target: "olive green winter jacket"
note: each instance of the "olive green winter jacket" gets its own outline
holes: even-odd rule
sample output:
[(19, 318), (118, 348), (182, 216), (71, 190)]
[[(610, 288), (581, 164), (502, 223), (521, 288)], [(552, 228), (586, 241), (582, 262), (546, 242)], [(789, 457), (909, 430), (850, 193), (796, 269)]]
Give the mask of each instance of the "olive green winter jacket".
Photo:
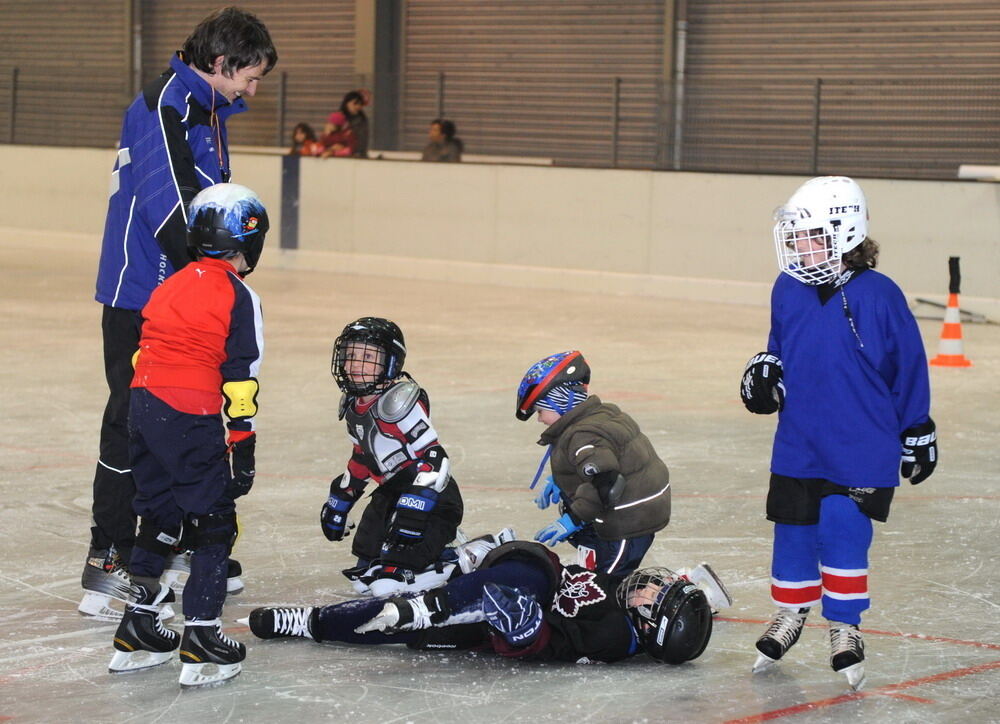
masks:
[(593, 523), (596, 533), (604, 540), (619, 540), (656, 532), (670, 523), (671, 501), (668, 470), (634, 420), (615, 405), (603, 403), (596, 395), (587, 399), (543, 431), (539, 445), (552, 445), (551, 471), (566, 506), (581, 521)]

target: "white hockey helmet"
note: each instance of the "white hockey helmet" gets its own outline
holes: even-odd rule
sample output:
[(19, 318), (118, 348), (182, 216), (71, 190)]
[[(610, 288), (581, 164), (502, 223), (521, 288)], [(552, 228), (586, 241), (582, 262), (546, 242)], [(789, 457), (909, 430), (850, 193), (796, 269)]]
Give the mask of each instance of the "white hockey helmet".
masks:
[(860, 186), (851, 178), (840, 176), (825, 176), (811, 179), (798, 188), (786, 203), (775, 210), (774, 240), (780, 270), (807, 284), (817, 285), (832, 281), (841, 270), (841, 257), (862, 243), (868, 236), (868, 212), (866, 199)]

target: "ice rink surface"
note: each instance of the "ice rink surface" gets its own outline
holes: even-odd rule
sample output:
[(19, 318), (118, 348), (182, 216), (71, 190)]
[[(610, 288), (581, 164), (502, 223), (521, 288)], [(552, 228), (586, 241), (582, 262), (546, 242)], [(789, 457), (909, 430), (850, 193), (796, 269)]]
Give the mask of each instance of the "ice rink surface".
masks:
[[(99, 239), (84, 238), (57, 243), (8, 231), (0, 231), (0, 407), (3, 422), (0, 453), (0, 721), (27, 722), (532, 722), (722, 722), (785, 721), (1000, 722), (1000, 573), (997, 565), (1000, 488), (1000, 326), (963, 325), (971, 369), (930, 369), (942, 462), (927, 483), (899, 488), (888, 524), (877, 524), (869, 577), (873, 606), (865, 618), (869, 685), (856, 695), (829, 669), (827, 631), (815, 613), (800, 642), (773, 671), (752, 676), (753, 644), (773, 610), (769, 598), (770, 525), (763, 517), (774, 418), (751, 416), (738, 400), (738, 381), (747, 358), (765, 346), (769, 318), (766, 308), (411, 281), (277, 269), (278, 250), (266, 249), (258, 272), (248, 280), (264, 301), (266, 350), (261, 383), (256, 485), (239, 504), (243, 532), (233, 555), (244, 564), (246, 591), (225, 604), (226, 631), (249, 646), (241, 676), (215, 689), (180, 691), (178, 662), (121, 677), (107, 673), (114, 625), (86, 620), (76, 612), (88, 540), (91, 490), (99, 425), (106, 394), (101, 357), (100, 306), (92, 299)], [(542, 453), (538, 424), (514, 419), (515, 387), (529, 364), (552, 352), (578, 347), (594, 368), (591, 390), (635, 416), (671, 469), (674, 520), (658, 537), (645, 563), (678, 567), (708, 560), (727, 583), (736, 603), (720, 617), (705, 655), (678, 668), (639, 658), (615, 665), (522, 664), (483, 654), (420, 654), (399, 646), (361, 647), (256, 639), (235, 620), (260, 605), (333, 603), (353, 595), (339, 570), (353, 563), (347, 543), (327, 543), (317, 522), (329, 481), (345, 464), (350, 448), (336, 414), (339, 393), (329, 373), (331, 343), (345, 323), (364, 315), (387, 316), (401, 325), (408, 343), (407, 369), (429, 391), (434, 421), (466, 500), (465, 532), (474, 535), (512, 525), (527, 538), (554, 516), (535, 508), (527, 488)], [(940, 321), (920, 322), (929, 356), (936, 354)], [(564, 543), (557, 550), (568, 561), (573, 551)]]

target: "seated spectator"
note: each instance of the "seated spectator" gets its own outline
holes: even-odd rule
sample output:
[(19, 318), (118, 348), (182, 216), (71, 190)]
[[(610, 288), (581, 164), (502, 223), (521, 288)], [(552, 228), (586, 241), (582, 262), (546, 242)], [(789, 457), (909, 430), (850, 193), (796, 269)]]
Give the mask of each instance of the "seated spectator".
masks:
[(368, 145), (368, 119), (362, 108), (370, 102), (370, 93), (365, 90), (352, 90), (345, 94), (338, 110), (329, 116), (320, 141), (324, 145), (323, 157), (367, 157)]
[(308, 123), (298, 123), (294, 128), (292, 132), (292, 144), (287, 155), (316, 156), (321, 154), (323, 150), (323, 146), (318, 141), (314, 130)]
[(446, 119), (438, 118), (431, 123), (428, 135), (429, 143), (423, 148), (422, 161), (443, 162), (460, 162), (462, 153), (464, 149), (464, 145), (460, 138), (456, 137), (456, 127), (454, 123)]

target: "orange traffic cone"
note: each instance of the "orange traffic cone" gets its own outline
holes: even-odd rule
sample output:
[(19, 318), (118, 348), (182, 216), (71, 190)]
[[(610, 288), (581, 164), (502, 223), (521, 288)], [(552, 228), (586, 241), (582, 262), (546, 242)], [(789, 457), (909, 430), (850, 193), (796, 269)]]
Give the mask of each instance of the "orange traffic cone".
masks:
[(949, 261), (950, 277), (949, 294), (939, 346), (939, 354), (929, 363), (935, 366), (958, 367), (972, 367), (972, 362), (965, 357), (963, 352), (962, 329), (959, 304), (959, 287), (960, 279), (958, 257), (951, 257)]

